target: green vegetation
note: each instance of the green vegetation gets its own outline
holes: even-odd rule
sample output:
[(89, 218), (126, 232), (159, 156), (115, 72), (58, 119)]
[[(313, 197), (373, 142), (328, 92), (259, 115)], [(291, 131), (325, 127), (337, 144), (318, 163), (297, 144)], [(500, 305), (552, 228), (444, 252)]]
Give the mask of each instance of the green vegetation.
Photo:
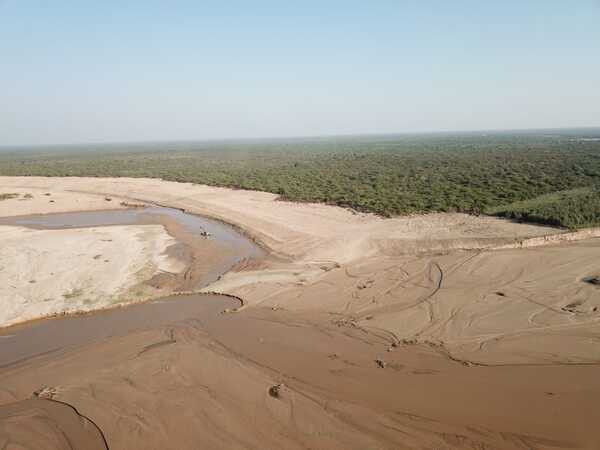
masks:
[(103, 176), (155, 177), (171, 180), (273, 192), (285, 199), (307, 202), (323, 202), (387, 216), (436, 211), (496, 214), (521, 220), (530, 220), (573, 228), (600, 224), (598, 212), (598, 187), (600, 183), (600, 141), (593, 139), (600, 135), (600, 130), (562, 130), (550, 132), (495, 133), (484, 135), (474, 133), (276, 140), (257, 141), (88, 146), (79, 148), (6, 150), (0, 153), (0, 175)]
[(600, 188), (583, 188), (567, 191), (563, 191), (538, 197), (534, 199), (518, 202), (502, 207), (490, 209), (489, 213), (508, 218), (530, 222), (534, 222), (568, 227), (573, 229), (583, 227), (597, 225), (600, 219)]

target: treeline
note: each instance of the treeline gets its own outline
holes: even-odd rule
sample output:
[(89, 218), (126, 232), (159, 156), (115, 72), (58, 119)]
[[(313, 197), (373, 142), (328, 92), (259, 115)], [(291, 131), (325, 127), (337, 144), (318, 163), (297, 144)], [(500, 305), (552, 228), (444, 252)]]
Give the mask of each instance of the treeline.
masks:
[(505, 207), (498, 208), (490, 212), (499, 216), (517, 220), (566, 227), (572, 229), (600, 225), (600, 188), (590, 188), (563, 192), (542, 196), (532, 200), (514, 203)]
[[(600, 141), (578, 139), (573, 135), (512, 134), (500, 133), (489, 135), (462, 134), (458, 135), (397, 136), (207, 143), (186, 143), (56, 149), (51, 150), (39, 149), (0, 153), (0, 175), (157, 177), (169, 180), (265, 191), (276, 193), (289, 200), (305, 202), (322, 202), (387, 216), (436, 211), (499, 214), (520, 220), (534, 220), (572, 228), (600, 224), (597, 208), (597, 188), (600, 184)], [(568, 194), (561, 201), (510, 206), (546, 195), (586, 187), (586, 196)]]

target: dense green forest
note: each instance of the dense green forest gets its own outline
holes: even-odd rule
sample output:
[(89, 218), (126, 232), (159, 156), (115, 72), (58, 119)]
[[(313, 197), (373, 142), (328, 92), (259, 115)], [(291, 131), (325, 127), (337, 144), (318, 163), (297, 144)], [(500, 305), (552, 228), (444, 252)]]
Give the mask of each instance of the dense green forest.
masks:
[(600, 172), (600, 130), (556, 130), (545, 132), (496, 133), (482, 134), (473, 133), (352, 137), (224, 142), (186, 142), (155, 144), (76, 146), (57, 148), (15, 149), (6, 148), (0, 152), (0, 175), (95, 176), (159, 177), (164, 179), (273, 192), (288, 200), (328, 203), (387, 216), (437, 211), (495, 214), (519, 220), (532, 221), (575, 228), (600, 224), (599, 204)]
[(559, 192), (540, 196), (530, 200), (526, 200), (503, 206), (489, 209), (488, 213), (522, 221), (542, 223), (558, 226), (568, 227), (573, 229), (598, 225), (600, 221), (600, 188), (583, 188)]

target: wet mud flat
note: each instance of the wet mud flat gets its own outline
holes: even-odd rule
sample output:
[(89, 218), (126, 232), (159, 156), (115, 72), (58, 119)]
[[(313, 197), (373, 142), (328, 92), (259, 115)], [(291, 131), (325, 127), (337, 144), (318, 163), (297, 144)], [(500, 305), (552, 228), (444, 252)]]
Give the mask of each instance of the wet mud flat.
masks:
[[(239, 301), (228, 296), (207, 294), (189, 294), (172, 296), (115, 309), (94, 312), (83, 315), (45, 319), (0, 330), (0, 380), (4, 369), (34, 362), (39, 358), (59, 358), (73, 350), (144, 330), (153, 329), (189, 320), (208, 321), (222, 313), (225, 308), (239, 307)], [(55, 449), (109, 449), (105, 434), (92, 419), (84, 415), (73, 405), (56, 398), (56, 389), (45, 385), (41, 376), (39, 382), (40, 386), (27, 399), (7, 403), (0, 401), (0, 441), (4, 448)], [(166, 339), (154, 342), (142, 349), (141, 353), (176, 343), (175, 337), (167, 332)]]
[(14, 326), (0, 330), (0, 368), (41, 355), (59, 352), (65, 349), (145, 329), (164, 326), (191, 318), (207, 318), (217, 316), (227, 309), (239, 307), (241, 302), (229, 296), (208, 294), (189, 294), (185, 295), (175, 295), (145, 302), (128, 305), (108, 310), (91, 312), (79, 315), (50, 318)]
[(35, 397), (25, 400), (5, 405), (0, 405), (0, 441), (5, 449), (55, 450), (60, 448), (94, 450), (108, 450), (108, 445), (102, 432), (93, 421), (82, 415), (73, 407), (64, 403)]
[[(24, 342), (21, 348), (33, 356), (21, 361), (3, 353), (2, 361), (14, 360), (0, 369), (1, 394), (20, 401), (0, 404), (0, 410), (13, 410), (35, 392), (48, 400), (64, 402), (98, 426), (111, 449), (159, 448), (196, 448), (199, 441), (206, 448), (245, 448), (410, 449), (415, 448), (482, 449), (545, 449), (594, 448), (600, 441), (595, 425), (600, 418), (598, 382), (599, 366), (548, 366), (508, 365), (500, 367), (465, 366), (424, 345), (398, 345), (393, 347), (380, 335), (338, 325), (318, 315), (263, 308), (247, 309), (238, 314), (222, 314), (223, 308), (234, 306), (235, 301), (224, 296), (181, 296), (87, 316), (62, 318), (24, 325), (21, 332), (5, 339)], [(51, 325), (54, 337), (62, 330), (79, 343), (42, 354), (32, 345)]]

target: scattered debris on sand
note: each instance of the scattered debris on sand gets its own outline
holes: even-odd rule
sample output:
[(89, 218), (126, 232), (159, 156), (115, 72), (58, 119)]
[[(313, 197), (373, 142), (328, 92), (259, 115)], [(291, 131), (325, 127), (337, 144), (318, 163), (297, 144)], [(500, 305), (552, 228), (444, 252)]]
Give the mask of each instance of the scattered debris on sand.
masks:
[(124, 201), (123, 201), (119, 203), (121, 206), (129, 208), (143, 208), (147, 206), (146, 204), (142, 203), (136, 203)]
[(383, 359), (378, 358), (374, 360), (376, 364), (379, 368), (386, 368), (387, 364)]
[(283, 390), (284, 385), (280, 383), (281, 384), (277, 384), (270, 387), (268, 392), (271, 397), (275, 398), (279, 398), (281, 394), (282, 388)]
[(345, 318), (336, 319), (332, 321), (333, 324), (339, 327), (358, 328), (359, 328), (359, 326), (355, 318), (347, 318), (343, 317)]
[(0, 200), (7, 200), (16, 198), (20, 195), (17, 193), (3, 193), (1, 194), (0, 195)]
[(580, 305), (581, 307), (581, 302), (575, 301), (576, 302), (572, 302), (561, 308), (563, 311), (575, 314), (579, 312), (577, 309)]
[(324, 264), (320, 265), (320, 269), (325, 272), (328, 272), (335, 269), (339, 269), (341, 266), (340, 264), (336, 262), (331, 262), (333, 263)]
[(365, 289), (370, 287), (374, 284), (374, 280), (370, 279), (367, 280), (362, 282), (360, 282), (357, 286), (357, 288), (360, 290)]
[(592, 276), (584, 278), (583, 281), (594, 285), (600, 286), (600, 275), (598, 276)]
[(53, 399), (57, 396), (58, 392), (58, 390), (53, 387), (43, 386), (33, 392), (33, 396), (35, 397), (47, 399)]

